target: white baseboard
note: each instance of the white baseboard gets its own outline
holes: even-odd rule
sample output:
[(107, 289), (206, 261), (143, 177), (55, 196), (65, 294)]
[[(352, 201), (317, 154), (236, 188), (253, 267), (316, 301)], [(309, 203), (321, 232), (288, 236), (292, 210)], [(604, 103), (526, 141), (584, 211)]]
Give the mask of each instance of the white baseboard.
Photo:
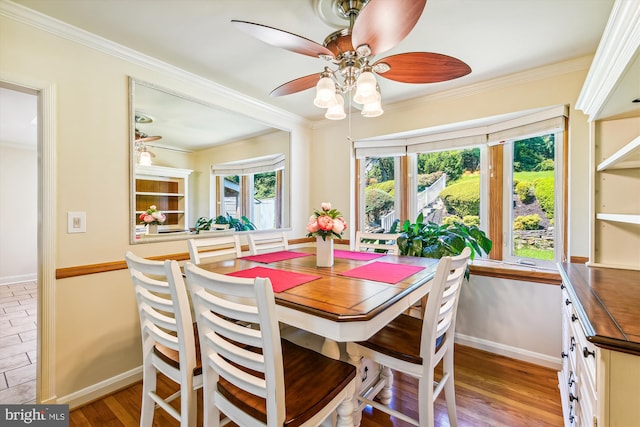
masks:
[(30, 274), (18, 275), (12, 276), (8, 276), (0, 277), (0, 286), (3, 285), (16, 284), (26, 282), (31, 282), (37, 280), (37, 273)]
[(526, 350), (474, 337), (461, 334), (455, 334), (455, 342), (459, 344), (478, 349), (519, 360), (546, 367), (557, 370), (561, 369), (562, 363), (561, 359), (547, 355)]
[(69, 405), (70, 410), (82, 406), (126, 387), (142, 379), (142, 365), (136, 368), (100, 382), (62, 397), (58, 398), (56, 403)]

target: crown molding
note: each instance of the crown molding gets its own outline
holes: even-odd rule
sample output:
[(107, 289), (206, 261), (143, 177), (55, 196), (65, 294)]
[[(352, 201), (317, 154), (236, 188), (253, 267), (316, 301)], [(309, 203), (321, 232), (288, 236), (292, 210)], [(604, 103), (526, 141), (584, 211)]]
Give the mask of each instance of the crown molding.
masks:
[(588, 69), (591, 62), (592, 56), (588, 55), (569, 60), (534, 68), (520, 72), (514, 73), (462, 87), (435, 93), (400, 103), (388, 105), (387, 111), (396, 108), (401, 109), (410, 108), (440, 100), (462, 98), (478, 94), (492, 90), (502, 89), (565, 74)]
[(220, 96), (230, 98), (246, 107), (259, 109), (267, 113), (274, 114), (277, 118), (302, 125), (310, 125), (309, 121), (302, 117), (251, 97), (210, 80), (167, 63), (94, 34), (68, 24), (8, 0), (0, 0), (0, 15), (68, 40), (156, 72), (167, 74), (177, 79), (214, 92)]
[(609, 97), (635, 57), (640, 51), (640, 1), (617, 0), (614, 5), (584, 85), (581, 93), (577, 101), (576, 108), (581, 110), (590, 117), (591, 121), (597, 119), (602, 111)]

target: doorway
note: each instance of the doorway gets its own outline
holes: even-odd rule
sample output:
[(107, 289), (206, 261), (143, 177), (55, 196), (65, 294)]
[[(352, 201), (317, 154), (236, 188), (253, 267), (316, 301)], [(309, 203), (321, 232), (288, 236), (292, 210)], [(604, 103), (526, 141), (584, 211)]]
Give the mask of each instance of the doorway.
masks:
[(38, 233), (38, 91), (0, 82), (0, 215), (3, 219), (0, 223), (0, 308), (0, 403), (36, 403), (37, 341), (37, 327), (38, 309), (37, 305)]

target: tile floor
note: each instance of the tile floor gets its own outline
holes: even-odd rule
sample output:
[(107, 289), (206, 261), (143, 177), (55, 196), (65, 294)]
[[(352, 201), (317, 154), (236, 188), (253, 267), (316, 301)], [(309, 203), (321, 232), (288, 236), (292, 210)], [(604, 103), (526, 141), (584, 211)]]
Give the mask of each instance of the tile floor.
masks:
[(26, 282), (14, 284), (0, 285), (0, 404), (16, 404), (35, 403), (36, 385), (37, 287), (36, 282)]

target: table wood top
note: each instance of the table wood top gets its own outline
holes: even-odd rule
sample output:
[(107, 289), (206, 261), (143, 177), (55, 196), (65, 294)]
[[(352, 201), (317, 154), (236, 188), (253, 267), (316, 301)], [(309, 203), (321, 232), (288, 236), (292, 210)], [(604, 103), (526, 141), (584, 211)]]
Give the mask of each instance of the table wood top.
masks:
[[(274, 262), (268, 264), (247, 260), (241, 258), (198, 265), (206, 270), (224, 274), (259, 266), (318, 276), (322, 277), (275, 294), (276, 304), (336, 322), (357, 322), (370, 320), (402, 298), (415, 291), (434, 277), (438, 259), (389, 255), (368, 261), (335, 258), (333, 267), (316, 267), (315, 248), (297, 248), (290, 251), (310, 253), (314, 255)], [(411, 265), (424, 267), (424, 269), (395, 284), (341, 276), (342, 272), (377, 261), (389, 263)]]

